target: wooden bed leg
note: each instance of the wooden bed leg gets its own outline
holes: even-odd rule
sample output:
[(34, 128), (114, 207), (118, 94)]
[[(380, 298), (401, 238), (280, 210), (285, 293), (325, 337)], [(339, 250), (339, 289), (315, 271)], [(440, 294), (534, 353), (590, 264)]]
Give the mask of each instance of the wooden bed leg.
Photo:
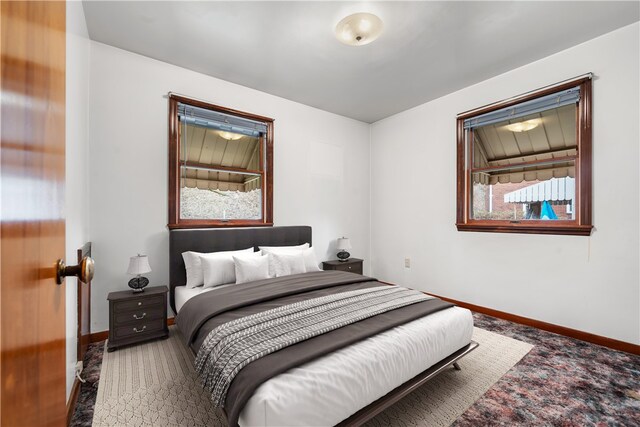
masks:
[(454, 361), (453, 366), (455, 369), (455, 370), (460, 371), (461, 369), (461, 368), (457, 362), (455, 362)]

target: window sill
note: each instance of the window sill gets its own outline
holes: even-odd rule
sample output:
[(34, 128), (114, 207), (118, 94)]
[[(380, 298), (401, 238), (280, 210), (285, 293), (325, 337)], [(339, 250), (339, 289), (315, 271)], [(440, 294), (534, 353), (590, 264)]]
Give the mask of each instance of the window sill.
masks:
[(244, 227), (269, 227), (273, 226), (273, 222), (251, 221), (238, 220), (220, 221), (212, 221), (192, 220), (190, 221), (183, 221), (177, 224), (169, 224), (166, 226), (170, 229), (183, 229), (206, 228), (221, 228)]
[(583, 225), (562, 223), (550, 224), (546, 221), (538, 221), (531, 223), (522, 222), (517, 224), (501, 221), (493, 221), (489, 223), (487, 222), (456, 223), (458, 231), (481, 232), (509, 233), (530, 234), (572, 235), (579, 236), (589, 236), (593, 228), (593, 225)]

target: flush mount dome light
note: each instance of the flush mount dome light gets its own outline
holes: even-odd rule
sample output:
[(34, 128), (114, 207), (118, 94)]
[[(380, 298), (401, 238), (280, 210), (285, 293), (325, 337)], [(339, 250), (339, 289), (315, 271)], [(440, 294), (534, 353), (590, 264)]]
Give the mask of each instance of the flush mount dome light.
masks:
[(525, 121), (511, 124), (505, 126), (509, 131), (514, 132), (522, 132), (531, 130), (537, 127), (540, 123), (540, 119), (533, 119)]
[(363, 12), (350, 15), (341, 20), (337, 25), (335, 29), (336, 36), (342, 43), (353, 46), (358, 46), (365, 45), (374, 41), (380, 36), (383, 28), (383, 24), (380, 18), (373, 14)]

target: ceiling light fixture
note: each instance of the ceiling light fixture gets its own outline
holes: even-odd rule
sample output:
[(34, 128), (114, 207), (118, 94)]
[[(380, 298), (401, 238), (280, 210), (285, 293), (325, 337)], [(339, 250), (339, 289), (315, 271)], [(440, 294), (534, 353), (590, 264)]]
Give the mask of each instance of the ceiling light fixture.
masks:
[(511, 124), (505, 126), (509, 131), (514, 132), (522, 132), (531, 130), (537, 127), (540, 123), (540, 119), (533, 119), (525, 121)]
[(374, 14), (362, 12), (350, 15), (342, 19), (337, 25), (335, 29), (335, 33), (338, 40), (345, 44), (353, 46), (360, 46), (368, 44), (372, 42), (378, 38), (382, 32), (383, 24), (380, 18)]

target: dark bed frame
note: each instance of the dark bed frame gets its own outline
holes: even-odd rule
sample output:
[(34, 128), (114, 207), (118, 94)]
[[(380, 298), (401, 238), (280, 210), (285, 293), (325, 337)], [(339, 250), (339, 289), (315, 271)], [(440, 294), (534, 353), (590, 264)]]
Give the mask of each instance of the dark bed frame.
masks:
[[(215, 229), (176, 229), (170, 230), (170, 301), (171, 307), (175, 313), (175, 287), (186, 285), (186, 271), (182, 255), (184, 251), (210, 252), (237, 250), (245, 249), (252, 246), (257, 250), (258, 246), (286, 246), (312, 243), (312, 229), (308, 226), (284, 226), (280, 227), (250, 228)], [(446, 369), (461, 369), (456, 362), (479, 346), (477, 342), (471, 341), (470, 343), (374, 402), (360, 410), (339, 424), (339, 426), (359, 426), (412, 392)]]

